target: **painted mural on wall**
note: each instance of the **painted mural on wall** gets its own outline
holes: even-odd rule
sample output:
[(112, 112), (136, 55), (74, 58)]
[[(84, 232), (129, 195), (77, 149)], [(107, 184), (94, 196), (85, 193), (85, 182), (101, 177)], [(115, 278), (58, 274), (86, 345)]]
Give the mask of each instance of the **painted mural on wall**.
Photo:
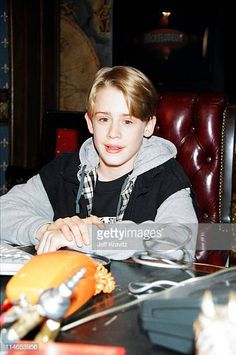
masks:
[(85, 111), (85, 100), (87, 92), (93, 80), (95, 74), (100, 67), (105, 66), (110, 66), (112, 62), (112, 36), (111, 32), (112, 4), (112, 0), (61, 0), (60, 35), (60, 110), (65, 111)]

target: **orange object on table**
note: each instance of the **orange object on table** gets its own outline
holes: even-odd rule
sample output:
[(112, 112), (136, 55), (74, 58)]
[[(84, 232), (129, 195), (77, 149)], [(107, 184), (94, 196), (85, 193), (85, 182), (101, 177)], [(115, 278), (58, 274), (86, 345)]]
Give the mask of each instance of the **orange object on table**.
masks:
[(81, 268), (85, 268), (86, 270), (85, 276), (79, 281), (72, 294), (71, 299), (71, 304), (65, 315), (66, 318), (77, 310), (93, 296), (98, 293), (102, 292), (109, 293), (115, 288), (115, 283), (114, 279), (104, 266), (97, 262), (87, 255), (76, 251), (66, 250), (58, 250), (60, 251), (51, 252), (34, 256), (31, 260), (24, 265), (9, 281), (6, 287), (6, 294), (8, 299), (12, 302), (16, 302), (23, 295), (26, 297), (30, 304), (37, 304), (40, 294), (45, 290), (49, 288), (56, 287), (77, 273)]

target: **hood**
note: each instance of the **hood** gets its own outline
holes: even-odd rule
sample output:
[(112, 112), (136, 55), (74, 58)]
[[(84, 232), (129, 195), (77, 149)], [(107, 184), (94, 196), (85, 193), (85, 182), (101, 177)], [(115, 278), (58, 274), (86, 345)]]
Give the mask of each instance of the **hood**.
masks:
[[(169, 141), (159, 137), (153, 136), (150, 138), (144, 138), (142, 145), (135, 162), (133, 171), (129, 178), (137, 177), (139, 175), (153, 168), (162, 164), (167, 161), (176, 156), (177, 152), (175, 145)], [(86, 165), (86, 172), (91, 170), (98, 165), (99, 161), (98, 155), (95, 149), (92, 138), (90, 138), (85, 141), (81, 147), (79, 155), (80, 157), (80, 161), (82, 166)]]
[(90, 137), (83, 143), (80, 149), (79, 154), (80, 161), (82, 166), (86, 166), (85, 172), (86, 171), (90, 171), (94, 168), (98, 166), (99, 162), (98, 154), (97, 153), (94, 146), (92, 137)]
[(134, 169), (130, 177), (137, 176), (147, 171), (164, 163), (174, 157), (176, 157), (177, 151), (175, 145), (171, 142), (165, 139), (155, 136), (150, 137), (152, 138), (144, 138), (142, 145), (134, 165)]

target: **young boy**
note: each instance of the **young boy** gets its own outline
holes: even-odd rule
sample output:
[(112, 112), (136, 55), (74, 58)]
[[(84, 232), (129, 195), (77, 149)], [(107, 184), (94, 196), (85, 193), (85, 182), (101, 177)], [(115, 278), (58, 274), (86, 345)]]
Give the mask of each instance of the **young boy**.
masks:
[[(21, 245), (35, 244), (38, 254), (53, 251), (65, 246), (83, 251), (91, 251), (91, 225), (96, 225), (101, 229), (101, 218), (108, 217), (116, 221), (131, 221), (137, 224), (147, 221), (163, 224), (169, 223), (196, 224), (197, 220), (191, 197), (191, 184), (175, 158), (177, 151), (172, 143), (164, 139), (152, 136), (156, 122), (157, 96), (155, 88), (146, 76), (135, 68), (124, 66), (116, 66), (112, 68), (103, 68), (98, 71), (88, 97), (85, 117), (89, 131), (94, 136), (83, 143), (79, 153), (66, 153), (58, 156), (25, 184), (16, 186), (1, 198), (2, 212), (1, 216), (3, 241)], [(115, 259), (123, 259), (132, 255), (135, 250), (107, 250), (103, 253)]]

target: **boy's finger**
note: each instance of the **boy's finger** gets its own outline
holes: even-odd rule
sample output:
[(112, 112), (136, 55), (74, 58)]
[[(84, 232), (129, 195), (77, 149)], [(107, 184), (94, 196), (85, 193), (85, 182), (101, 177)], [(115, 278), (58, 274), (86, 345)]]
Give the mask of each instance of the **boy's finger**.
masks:
[(67, 224), (63, 224), (65, 225), (62, 225), (60, 229), (63, 234), (68, 241), (72, 241), (73, 239), (73, 233), (70, 227), (70, 226), (67, 225)]
[(106, 229), (106, 225), (96, 216), (91, 215), (88, 219), (90, 218), (93, 225), (94, 223), (99, 229), (104, 230)]
[(81, 223), (79, 226), (81, 236), (83, 244), (88, 245), (90, 244), (90, 240), (89, 235), (88, 225), (84, 224), (86, 223)]

